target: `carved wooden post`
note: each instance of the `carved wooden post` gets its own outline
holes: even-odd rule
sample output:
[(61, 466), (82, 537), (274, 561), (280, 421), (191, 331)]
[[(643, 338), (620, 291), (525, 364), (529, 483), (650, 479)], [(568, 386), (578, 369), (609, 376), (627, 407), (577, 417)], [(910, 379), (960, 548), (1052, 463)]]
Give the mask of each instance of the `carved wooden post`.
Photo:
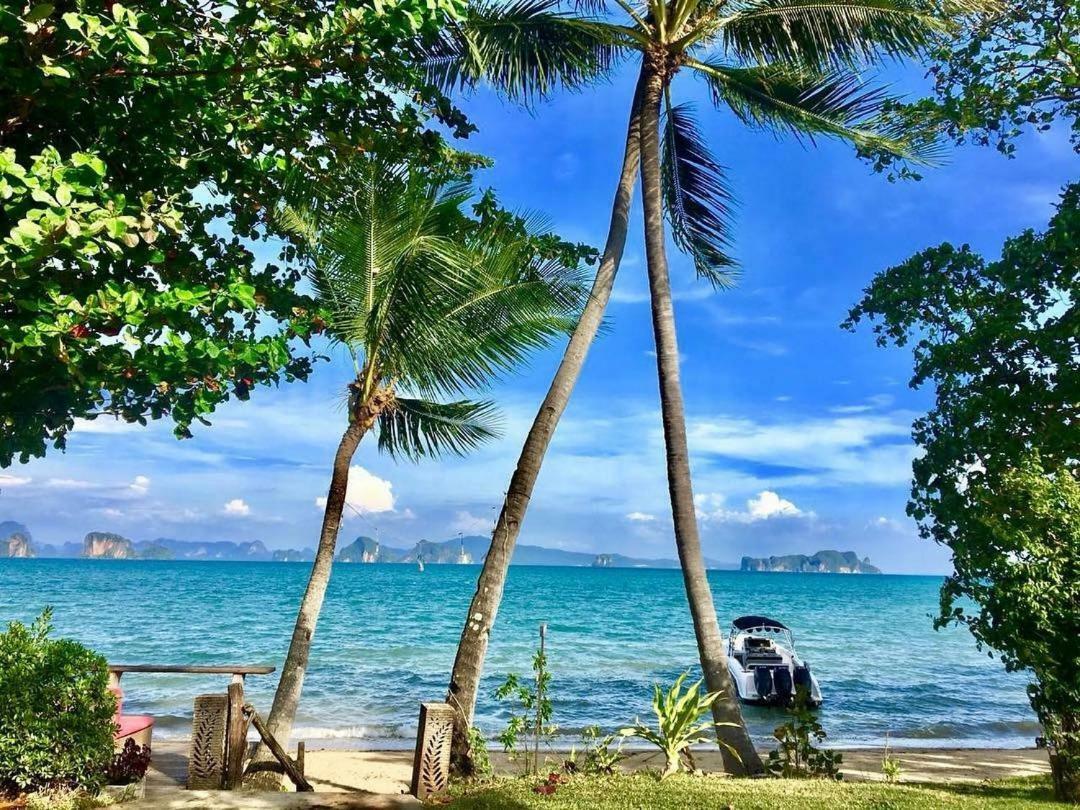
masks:
[(242, 781), (247, 742), (247, 722), (243, 712), (244, 702), (243, 688), (244, 684), (244, 674), (234, 673), (228, 689), (228, 711), (226, 749), (226, 767), (225, 790), (233, 790), (239, 787)]
[(451, 744), (454, 718), (454, 708), (447, 703), (421, 703), (419, 722), (411, 786), (411, 794), (422, 800), (445, 792), (449, 785)]

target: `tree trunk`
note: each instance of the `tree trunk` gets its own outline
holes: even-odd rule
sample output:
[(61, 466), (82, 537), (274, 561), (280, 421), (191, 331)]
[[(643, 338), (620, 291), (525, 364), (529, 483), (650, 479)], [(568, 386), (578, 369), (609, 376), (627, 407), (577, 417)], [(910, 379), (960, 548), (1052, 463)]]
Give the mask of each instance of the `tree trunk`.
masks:
[(1080, 804), (1080, 714), (1069, 710), (1053, 713), (1052, 719), (1040, 717), (1046, 729), (1054, 728), (1056, 733), (1047, 736), (1051, 744), (1050, 761), (1055, 798), (1062, 802)]
[[(346, 498), (350, 465), (361, 439), (369, 431), (392, 394), (381, 389), (364, 405), (360, 407), (340, 440), (335, 456), (318, 547), (309, 579), (298, 613), (291, 641), (266, 725), (271, 735), (283, 746), (287, 746), (301, 695), (313, 637), (328, 585)], [(247, 785), (256, 789), (275, 790), (281, 788), (281, 771), (268, 748), (260, 742), (247, 770)]]
[(632, 103), (622, 169), (613, 205), (606, 246), (588, 299), (545, 398), (528, 433), (506, 495), (464, 624), (449, 684), (447, 702), (456, 707), (452, 760), (455, 773), (467, 776), (474, 772), (474, 764), (469, 747), (468, 733), (472, 722), (489, 638), (501, 600), (512, 554), (545, 455), (558, 422), (566, 407), (586, 359), (587, 353), (602, 321), (625, 245), (631, 201), (638, 168), (638, 110), (641, 93), (640, 79)]
[[(709, 691), (723, 691), (713, 706), (714, 719), (718, 724), (717, 733), (726, 770), (736, 773), (760, 773), (764, 769), (745, 727), (727, 666), (725, 647), (714, 606), (698, 533), (689, 462), (674, 315), (664, 240), (663, 208), (661, 186), (659, 109), (664, 87), (663, 76), (652, 72), (646, 84), (641, 115), (641, 171), (647, 260), (670, 497), (676, 542), (696, 637), (703, 674)], [(724, 742), (739, 755), (734, 757)]]

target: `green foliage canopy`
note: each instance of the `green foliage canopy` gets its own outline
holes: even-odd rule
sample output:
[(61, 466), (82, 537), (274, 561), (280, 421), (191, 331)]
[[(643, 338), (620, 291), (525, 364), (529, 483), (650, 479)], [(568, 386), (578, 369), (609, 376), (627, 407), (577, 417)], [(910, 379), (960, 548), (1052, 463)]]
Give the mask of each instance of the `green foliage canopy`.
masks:
[(986, 12), (970, 15), (932, 50), (929, 74), (934, 84), (934, 96), (914, 103), (894, 106), (893, 114), (910, 125), (925, 126), (942, 131), (956, 141), (990, 145), (1010, 156), (1015, 148), (1015, 140), (1025, 129), (1048, 130), (1058, 118), (1071, 126), (1073, 147), (1080, 152), (1080, 6), (1073, 0), (1022, 0), (996, 4)]
[(492, 379), (521, 365), (533, 351), (571, 330), (584, 295), (579, 263), (595, 256), (592, 248), (566, 243), (531, 220), (504, 211), (490, 192), (479, 196), (467, 178), (441, 165), (432, 170), (386, 162), (378, 158), (359, 158), (343, 169), (331, 186), (297, 183), (274, 218), (277, 227), (305, 248), (311, 280), (322, 309), (327, 313), (327, 334), (352, 354), (356, 375), (349, 388), (349, 420), (376, 419), (380, 450), (415, 461), (445, 453), (461, 454), (494, 435), (492, 402), (450, 398), (487, 386)]
[(296, 292), (299, 269), (258, 262), (250, 244), (265, 235), (265, 212), (296, 165), (313, 174), (341, 153), (378, 149), (392, 140), (398, 151), (431, 160), (441, 155), (440, 137), (425, 125), (433, 117), (460, 136), (470, 131), (462, 114), (425, 82), (411, 49), (463, 11), (463, 0), (288, 0), (284, 2), (148, 3), (129, 8), (112, 1), (59, 0), (0, 8), (0, 418), (0, 465), (45, 454), (48, 444), (61, 448), (76, 419), (108, 414), (133, 422), (172, 415), (179, 436), (230, 397), (245, 399), (257, 385), (307, 377), (314, 357), (303, 343), (322, 326), (312, 299)]
[(912, 387), (931, 383), (935, 390), (935, 408), (914, 423), (913, 436), (924, 454), (913, 463), (914, 478), (908, 513), (918, 521), (921, 534), (950, 548), (955, 570), (942, 587), (939, 627), (954, 622), (968, 626), (978, 643), (999, 652), (1008, 670), (1030, 670), (1036, 681), (1028, 691), (1048, 737), (1080, 788), (1080, 670), (1076, 666), (1080, 628), (1080, 277), (1080, 183), (1065, 188), (1057, 211), (1044, 234), (1027, 231), (1005, 243), (1000, 260), (988, 261), (966, 247), (944, 245), (924, 251), (877, 276), (845, 324), (849, 329), (865, 318), (872, 320), (879, 345), (914, 343), (915, 370)]
[(0, 637), (0, 792), (33, 790), (54, 787), (80, 787), (92, 790), (101, 786), (113, 756), (115, 698), (108, 689), (108, 671), (105, 659), (72, 640), (51, 638), (51, 612), (47, 609), (31, 627), (13, 621)]

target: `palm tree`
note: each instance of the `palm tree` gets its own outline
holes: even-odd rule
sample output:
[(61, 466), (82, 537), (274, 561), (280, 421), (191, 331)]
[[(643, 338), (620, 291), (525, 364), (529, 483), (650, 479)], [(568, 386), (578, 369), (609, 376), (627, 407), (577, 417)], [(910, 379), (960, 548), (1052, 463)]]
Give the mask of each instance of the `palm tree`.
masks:
[[(647, 252), (675, 534), (708, 690), (725, 692), (713, 709), (728, 770), (755, 772), (762, 770), (727, 682), (725, 653), (706, 576), (693, 506), (671, 297), (663, 244), (665, 211), (677, 245), (692, 255), (698, 275), (720, 287), (729, 283), (734, 262), (727, 256), (729, 195), (722, 169), (709, 152), (690, 107), (671, 104), (671, 81), (682, 68), (706, 81), (715, 105), (729, 110), (746, 125), (807, 139), (829, 136), (849, 140), (865, 155), (919, 160), (929, 157), (930, 145), (910, 143), (904, 132), (883, 130), (874, 119), (887, 96), (860, 80), (858, 68), (881, 58), (918, 55), (965, 7), (947, 0), (726, 0), (610, 0), (585, 0), (581, 5), (604, 15), (587, 17), (557, 10), (556, 0), (515, 0), (510, 4), (480, 3), (428, 53), (432, 78), (448, 89), (487, 80), (508, 95), (528, 101), (561, 85), (577, 89), (609, 73), (624, 57), (636, 52), (642, 60), (606, 247), (587, 305), (521, 451), (463, 629), (448, 690), (448, 700), (459, 709), (455, 734), (455, 765), (460, 771), (471, 772), (467, 733), (475, 707), (485, 653), (501, 598), (513, 550), (545, 454), (603, 316), (625, 241), (629, 206), (640, 160), (646, 223)], [(617, 8), (627, 19), (612, 17)]]
[[(327, 332), (352, 355), (355, 374), (347, 389), (347, 425), (334, 457), (318, 548), (266, 726), (283, 743), (289, 738), (301, 693), (313, 636), (329, 579), (346, 496), (350, 464), (363, 437), (375, 430), (380, 451), (414, 461), (447, 453), (462, 454), (496, 434), (493, 403), (465, 399), (461, 396), (522, 363), (530, 352), (571, 329), (583, 295), (578, 269), (538, 255), (537, 242), (524, 223), (519, 231), (502, 220), (472, 220), (461, 209), (475, 192), (466, 182), (439, 183), (423, 172), (362, 159), (335, 185), (337, 193), (294, 191), (275, 219), (281, 231), (303, 246), (311, 260), (311, 278), (320, 301), (329, 313)], [(266, 765), (268, 754), (259, 752), (250, 770), (255, 783), (268, 786), (280, 780)]]

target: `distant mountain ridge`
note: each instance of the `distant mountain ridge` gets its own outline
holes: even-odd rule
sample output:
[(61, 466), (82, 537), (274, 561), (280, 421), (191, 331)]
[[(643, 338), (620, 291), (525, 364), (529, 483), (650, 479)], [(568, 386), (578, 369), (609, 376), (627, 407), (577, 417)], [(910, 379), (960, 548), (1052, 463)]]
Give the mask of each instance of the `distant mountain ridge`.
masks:
[(860, 559), (854, 551), (841, 552), (833, 550), (822, 550), (810, 556), (799, 554), (780, 556), (772, 556), (765, 558), (743, 557), (739, 570), (746, 571), (804, 573), (826, 573), (881, 574), (881, 570), (870, 563), (869, 557)]
[[(371, 564), (390, 563), (415, 563), (421, 560), (426, 564), (462, 564), (481, 563), (485, 559), (491, 540), (486, 536), (468, 536), (437, 542), (423, 539), (409, 549), (385, 545), (370, 537), (362, 536), (340, 549), (337, 559), (342, 562)], [(675, 559), (658, 559), (636, 558), (624, 555), (571, 551), (518, 543), (514, 550), (511, 565), (536, 565), (614, 568), (678, 568), (679, 564)], [(708, 559), (706, 564), (711, 568), (733, 568)]]
[[(261, 541), (191, 541), (161, 538), (150, 541), (135, 541), (113, 532), (95, 531), (88, 533), (82, 542), (69, 542), (58, 545), (33, 544), (27, 527), (14, 521), (0, 522), (0, 557), (83, 558), (104, 559), (311, 562), (314, 557), (314, 548), (269, 550)], [(393, 563), (416, 564), (420, 559), (426, 564), (472, 564), (484, 562), (491, 538), (484, 536), (468, 536), (440, 541), (420, 540), (409, 548), (388, 546), (371, 537), (361, 536), (349, 543), (339, 543), (337, 560), (344, 563), (379, 564)], [(571, 551), (518, 543), (511, 564), (611, 568), (678, 568), (677, 559), (636, 558), (620, 554)], [(735, 567), (706, 559), (707, 567), (729, 569)]]

